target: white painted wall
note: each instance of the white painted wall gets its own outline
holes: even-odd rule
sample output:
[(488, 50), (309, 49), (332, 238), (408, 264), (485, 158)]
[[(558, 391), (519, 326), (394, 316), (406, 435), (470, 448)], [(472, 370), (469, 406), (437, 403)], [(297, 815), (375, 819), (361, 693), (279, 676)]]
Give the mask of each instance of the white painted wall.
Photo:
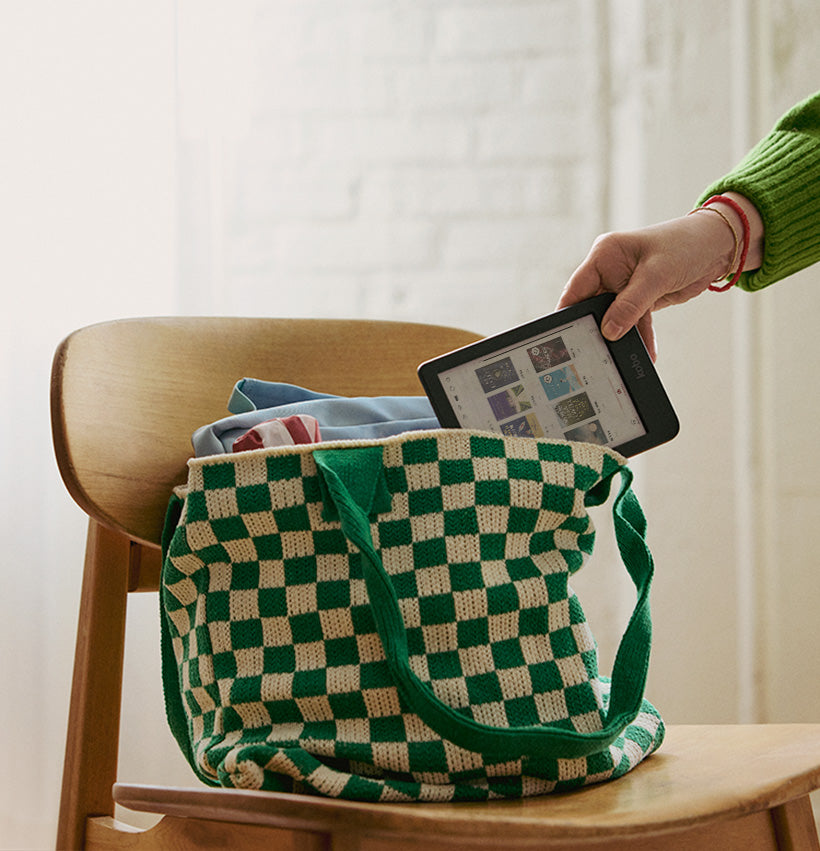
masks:
[[(582, 221), (594, 208), (600, 144), (593, 95), (597, 83), (592, 4), (557, 0), (546, 2), (298, 2), (213, 4), (210, 36), (192, 24), (202, 18), (201, 3), (180, 0), (181, 172), (183, 198), (181, 283), (186, 296), (206, 310), (314, 315), (355, 315), (430, 319), (490, 331), (551, 309), (562, 284), (591, 239), (597, 224)], [(227, 53), (214, 48), (227, 26), (244, 49)], [(213, 90), (201, 87), (203, 65), (223, 82)]]
[[(0, 2), (0, 91), (5, 110), (0, 168), (1, 277), (4, 289), (0, 470), (16, 489), (2, 516), (5, 554), (0, 614), (1, 670), (15, 697), (0, 704), (11, 771), (0, 782), (0, 847), (38, 849), (52, 843), (85, 524), (62, 490), (48, 452), (47, 385), (50, 356), (58, 340), (73, 327), (116, 316), (172, 312), (392, 317), (457, 324), (488, 333), (551, 310), (567, 277), (599, 232), (679, 214), (797, 99), (819, 88), (820, 6), (810, 0), (506, 0), (179, 0), (175, 3), (34, 0), (24, 5)], [(814, 268), (764, 294), (712, 294), (658, 316), (660, 369), (683, 423), (680, 437), (634, 463), (656, 558), (655, 647), (649, 694), (670, 722), (818, 720), (820, 657), (814, 611), (819, 596), (818, 535), (814, 329), (820, 272)], [(164, 727), (157, 661), (155, 597), (133, 601), (128, 637), (146, 633), (127, 662), (121, 774), (136, 781), (191, 778)], [(630, 591), (615, 567), (602, 515), (598, 555), (577, 585), (607, 659), (631, 605)]]
[(61, 484), (51, 449), (48, 395), (51, 360), (58, 341), (76, 327), (118, 316), (175, 312), (176, 225), (173, 7), (164, 0), (77, 0), (30, 0), (24, 3), (0, 1), (0, 291), (3, 297), (0, 312), (0, 480), (4, 489), (0, 502), (0, 673), (3, 685), (0, 715), (5, 767), (0, 774), (0, 848), (53, 848), (84, 546), (85, 520)]
[[(820, 636), (816, 624), (818, 550), (815, 530), (820, 513), (815, 462), (817, 397), (810, 317), (820, 305), (820, 269), (815, 267), (769, 291), (757, 294), (708, 294), (692, 304), (660, 315), (661, 368), (685, 426), (676, 443), (646, 457), (644, 481), (653, 525), (659, 574), (655, 597), (657, 640), (651, 691), (659, 693), (670, 721), (816, 721), (820, 688)], [(812, 2), (769, 3), (740, 1), (728, 4), (647, 2), (644, 7), (647, 37), (637, 72), (646, 93), (642, 135), (647, 156), (641, 188), (647, 220), (657, 220), (689, 208), (702, 187), (729, 168), (791, 105), (819, 88), (820, 57), (814, 47), (820, 34), (820, 8)]]
[[(820, 634), (816, 612), (820, 594), (820, 469), (817, 446), (818, 414), (816, 336), (811, 320), (820, 308), (820, 269), (814, 266), (791, 279), (788, 291), (770, 292), (757, 311), (753, 342), (763, 390), (760, 401), (763, 466), (763, 488), (758, 519), (764, 530), (764, 554), (759, 569), (761, 603), (758, 614), (765, 628), (760, 637), (761, 679), (760, 698), (763, 717), (775, 720), (816, 721), (820, 702)], [(820, 57), (814, 48), (820, 35), (820, 4), (805, 2), (771, 3), (772, 27), (765, 30), (762, 37), (767, 61), (761, 85), (762, 112), (779, 112), (787, 108), (795, 96), (816, 89), (820, 73)]]

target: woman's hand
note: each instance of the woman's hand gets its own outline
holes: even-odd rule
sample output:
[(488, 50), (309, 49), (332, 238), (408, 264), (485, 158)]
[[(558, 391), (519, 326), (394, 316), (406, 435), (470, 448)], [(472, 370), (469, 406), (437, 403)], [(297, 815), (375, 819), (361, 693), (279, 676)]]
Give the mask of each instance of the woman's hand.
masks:
[[(596, 239), (587, 257), (572, 275), (559, 300), (558, 309), (605, 292), (613, 292), (617, 297), (603, 318), (602, 332), (607, 339), (616, 340), (636, 324), (653, 360), (658, 356), (652, 321), (652, 312), (666, 306), (683, 303), (700, 294), (712, 283), (726, 276), (736, 258), (736, 245), (732, 230), (725, 219), (709, 206), (692, 214), (636, 230), (604, 234)], [(742, 199), (751, 227), (750, 248), (745, 268), (755, 268), (760, 265), (762, 250), (762, 223), (754, 208), (746, 199)], [(739, 217), (730, 206), (715, 204), (725, 216), (730, 217), (740, 240), (743, 232)]]

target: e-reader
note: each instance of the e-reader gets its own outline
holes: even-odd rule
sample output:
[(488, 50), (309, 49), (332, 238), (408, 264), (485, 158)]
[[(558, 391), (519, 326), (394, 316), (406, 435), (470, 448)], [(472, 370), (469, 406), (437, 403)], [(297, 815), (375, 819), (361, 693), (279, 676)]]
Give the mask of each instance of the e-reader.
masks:
[(434, 358), (418, 366), (418, 375), (442, 426), (499, 432), (506, 435), (586, 441), (608, 446), (629, 457), (672, 439), (679, 432), (679, 422), (642, 339), (635, 327), (615, 343), (603, 338), (599, 325), (614, 296), (603, 294)]

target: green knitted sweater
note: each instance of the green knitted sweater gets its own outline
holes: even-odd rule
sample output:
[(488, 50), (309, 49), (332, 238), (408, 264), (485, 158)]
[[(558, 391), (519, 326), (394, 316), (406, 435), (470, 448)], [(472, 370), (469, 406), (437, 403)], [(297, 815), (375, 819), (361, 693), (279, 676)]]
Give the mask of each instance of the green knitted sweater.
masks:
[(752, 291), (761, 289), (820, 260), (820, 91), (795, 106), (780, 119), (769, 135), (760, 141), (731, 172), (711, 185), (703, 194), (699, 203), (716, 194), (732, 190), (743, 195), (755, 204), (764, 222), (764, 256), (761, 268), (744, 273), (738, 283), (741, 288)]

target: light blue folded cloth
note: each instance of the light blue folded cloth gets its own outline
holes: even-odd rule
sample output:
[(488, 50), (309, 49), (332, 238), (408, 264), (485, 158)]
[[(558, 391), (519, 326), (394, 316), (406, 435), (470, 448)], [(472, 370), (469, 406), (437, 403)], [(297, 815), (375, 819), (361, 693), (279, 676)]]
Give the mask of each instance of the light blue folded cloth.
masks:
[(299, 414), (308, 414), (318, 420), (322, 441), (381, 438), (412, 430), (440, 428), (428, 399), (423, 396), (344, 397), (321, 393), (290, 384), (271, 382), (250, 378), (243, 378), (235, 385), (227, 407), (232, 415), (200, 428), (191, 436), (196, 457), (232, 452), (232, 443), (245, 432), (264, 421)]

